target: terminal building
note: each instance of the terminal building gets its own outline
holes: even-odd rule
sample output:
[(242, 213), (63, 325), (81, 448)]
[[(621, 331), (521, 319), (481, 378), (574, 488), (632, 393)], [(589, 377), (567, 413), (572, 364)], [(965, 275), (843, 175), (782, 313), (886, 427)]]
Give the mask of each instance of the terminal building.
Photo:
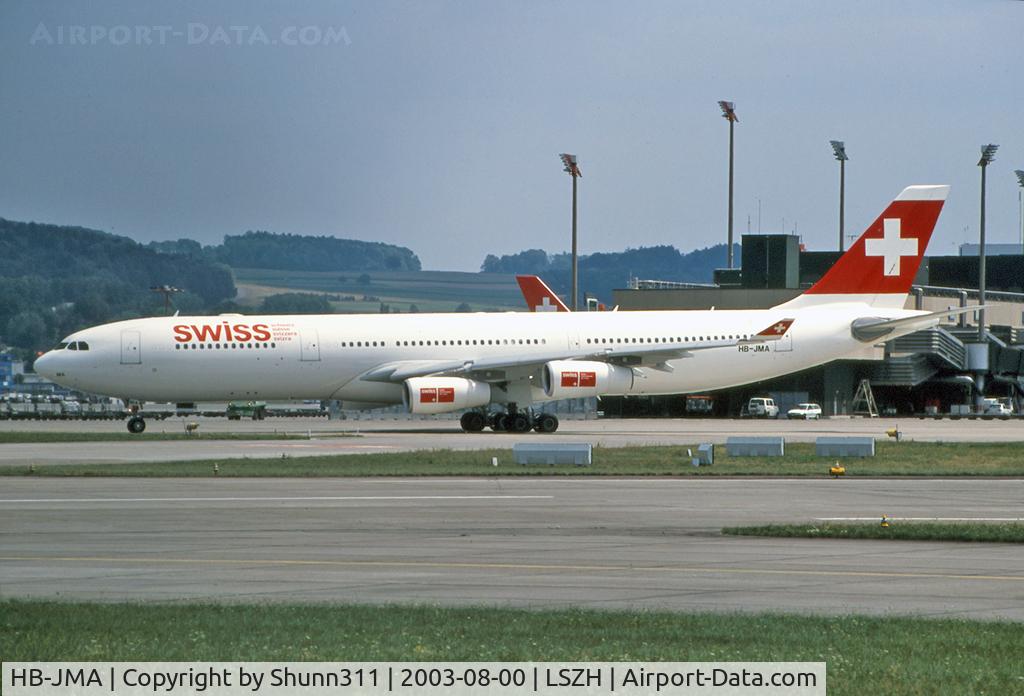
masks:
[(0, 352), (0, 389), (7, 389), (12, 387), (23, 379), (24, 371), (24, 363), (13, 354), (5, 352)]
[[(984, 409), (982, 397), (996, 398), (1019, 414), (1024, 406), (1024, 260), (1020, 245), (1006, 245), (999, 255), (987, 256), (986, 329), (979, 337), (977, 313), (949, 317), (940, 326), (877, 345), (872, 360), (842, 360), (784, 377), (707, 394), (649, 397), (604, 397), (599, 408), (606, 417), (713, 415), (737, 416), (752, 396), (772, 396), (783, 412), (800, 402), (820, 403), (825, 416), (875, 412), (881, 415), (964, 414)], [(716, 270), (713, 284), (705, 285), (643, 280), (632, 281), (629, 288), (614, 291), (614, 302), (621, 310), (718, 309), (766, 309), (790, 300), (815, 283), (837, 260), (841, 252), (811, 252), (803, 250), (796, 235), (744, 235), (742, 239), (742, 268)], [(936, 256), (924, 258), (906, 307), (934, 312), (978, 303), (979, 260), (976, 246), (964, 245), (959, 256)]]

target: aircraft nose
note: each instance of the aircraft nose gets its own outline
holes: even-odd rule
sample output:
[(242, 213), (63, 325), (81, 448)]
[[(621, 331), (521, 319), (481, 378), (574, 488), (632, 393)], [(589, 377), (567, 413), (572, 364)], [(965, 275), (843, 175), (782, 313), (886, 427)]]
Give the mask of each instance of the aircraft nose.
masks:
[(49, 351), (36, 359), (34, 363), (35, 372), (53, 382), (56, 372), (56, 356), (53, 355), (53, 351)]

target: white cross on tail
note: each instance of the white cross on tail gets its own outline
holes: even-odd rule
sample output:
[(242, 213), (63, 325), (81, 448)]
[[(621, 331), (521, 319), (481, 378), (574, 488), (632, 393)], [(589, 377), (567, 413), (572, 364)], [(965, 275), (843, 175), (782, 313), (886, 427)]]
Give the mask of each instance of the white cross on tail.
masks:
[(888, 276), (901, 276), (901, 257), (906, 256), (916, 257), (918, 253), (918, 240), (914, 238), (901, 238), (901, 222), (899, 218), (893, 219), (883, 219), (883, 237), (865, 240), (865, 256), (883, 257), (883, 275)]

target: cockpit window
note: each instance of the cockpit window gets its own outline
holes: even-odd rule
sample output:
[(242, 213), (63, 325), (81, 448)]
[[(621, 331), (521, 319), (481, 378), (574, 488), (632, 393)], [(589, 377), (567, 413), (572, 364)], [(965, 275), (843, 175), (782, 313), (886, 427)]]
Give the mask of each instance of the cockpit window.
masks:
[(67, 349), (77, 351), (78, 349), (78, 343), (76, 342), (72, 342), (67, 345)]
[(89, 351), (89, 344), (83, 341), (79, 341), (78, 344), (78, 350), (85, 351)]
[(52, 350), (63, 350), (67, 348), (69, 344), (66, 342), (61, 342)]

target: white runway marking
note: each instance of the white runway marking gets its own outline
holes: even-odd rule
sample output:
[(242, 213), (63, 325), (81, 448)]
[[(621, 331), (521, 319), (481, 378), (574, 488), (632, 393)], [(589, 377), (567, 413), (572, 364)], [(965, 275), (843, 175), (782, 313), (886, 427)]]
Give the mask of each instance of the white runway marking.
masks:
[(15, 503), (124, 503), (147, 502), (284, 502), (307, 501), (407, 501), (430, 500), (513, 500), (554, 499), (553, 495), (438, 495), (436, 496), (304, 496), (282, 497), (175, 497), (153, 498), (61, 498), (39, 499), (0, 499), (0, 504)]
[[(1018, 517), (896, 517), (887, 515), (885, 518), (891, 521), (932, 521), (947, 522), (960, 521), (971, 522), (975, 521), (982, 522), (1019, 522), (1024, 521), (1024, 518)], [(814, 519), (818, 521), (878, 521), (882, 516), (876, 515), (869, 517), (819, 517)]]

